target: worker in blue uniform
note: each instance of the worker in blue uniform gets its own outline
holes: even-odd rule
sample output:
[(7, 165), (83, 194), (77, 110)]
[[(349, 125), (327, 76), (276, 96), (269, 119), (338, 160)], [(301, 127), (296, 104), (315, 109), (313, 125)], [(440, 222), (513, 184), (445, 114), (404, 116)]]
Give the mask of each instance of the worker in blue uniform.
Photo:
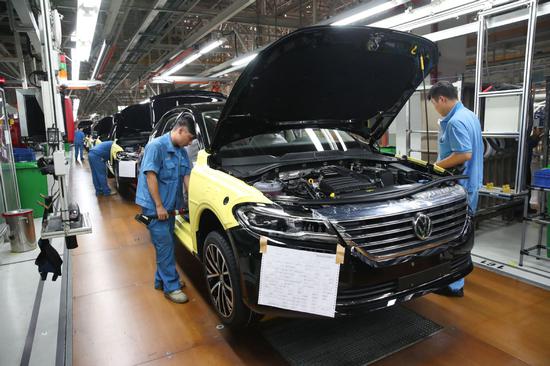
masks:
[(174, 251), (174, 233), (175, 217), (169, 215), (168, 211), (184, 208), (184, 189), (187, 190), (189, 186), (189, 179), (192, 166), (184, 147), (191, 143), (195, 137), (194, 128), (194, 122), (181, 115), (177, 119), (174, 126), (170, 132), (156, 138), (147, 144), (141, 164), (137, 187), (135, 202), (140, 206), (144, 215), (151, 216), (157, 215), (158, 219), (152, 220), (148, 227), (155, 250), (157, 267), (155, 275), (155, 289), (163, 290), (166, 298), (177, 303), (184, 303), (188, 301), (186, 294), (181, 290), (182, 284), (179, 279), (179, 275), (176, 269)]
[(115, 195), (117, 193), (110, 190), (107, 180), (107, 171), (106, 162), (110, 159), (111, 149), (113, 142), (111, 141), (105, 141), (100, 143), (91, 149), (88, 154), (88, 157), (92, 174), (93, 182), (96, 193), (96, 196), (104, 195), (105, 196)]
[[(482, 185), (483, 175), (483, 160), (484, 150), (480, 122), (477, 116), (459, 101), (456, 88), (450, 83), (445, 81), (441, 81), (433, 85), (429, 92), (428, 98), (442, 118), (440, 122), (439, 145), (439, 155), (438, 160), (435, 164), (445, 169), (456, 168), (461, 170), (462, 174), (468, 176), (468, 179), (459, 180), (459, 184), (465, 188), (468, 194), (468, 205), (471, 215), (475, 214), (477, 207), (479, 191)], [(460, 279), (446, 287), (435, 292), (447, 296), (464, 297), (464, 279)]]
[(75, 157), (75, 161), (78, 161), (80, 155), (80, 161), (84, 160), (83, 156), (84, 142), (85, 135), (81, 128), (79, 127), (76, 131), (74, 135), (74, 143)]

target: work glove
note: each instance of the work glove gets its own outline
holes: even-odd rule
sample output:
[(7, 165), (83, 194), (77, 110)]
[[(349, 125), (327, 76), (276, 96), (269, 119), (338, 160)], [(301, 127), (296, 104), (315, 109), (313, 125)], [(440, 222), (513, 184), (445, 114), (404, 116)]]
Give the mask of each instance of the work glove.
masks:
[(42, 280), (45, 281), (48, 273), (53, 273), (52, 281), (56, 281), (58, 277), (62, 275), (61, 266), (63, 262), (60, 256), (56, 250), (52, 247), (48, 239), (39, 239), (38, 244), (40, 249), (40, 253), (35, 261), (35, 265), (37, 265)]

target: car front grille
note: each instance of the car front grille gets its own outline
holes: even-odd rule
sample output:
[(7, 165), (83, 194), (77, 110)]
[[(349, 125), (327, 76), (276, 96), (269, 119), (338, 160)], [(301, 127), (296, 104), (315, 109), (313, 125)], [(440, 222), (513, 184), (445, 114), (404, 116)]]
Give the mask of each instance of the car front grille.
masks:
[[(351, 241), (353, 246), (374, 261), (382, 261), (416, 253), (426, 249), (432, 248), (458, 238), (462, 232), (467, 218), (467, 203), (465, 199), (442, 205), (392, 215), (352, 221), (340, 221), (335, 224), (346, 239)], [(424, 240), (419, 239), (415, 233), (413, 226), (413, 220), (417, 214), (426, 214), (432, 221), (432, 234)]]

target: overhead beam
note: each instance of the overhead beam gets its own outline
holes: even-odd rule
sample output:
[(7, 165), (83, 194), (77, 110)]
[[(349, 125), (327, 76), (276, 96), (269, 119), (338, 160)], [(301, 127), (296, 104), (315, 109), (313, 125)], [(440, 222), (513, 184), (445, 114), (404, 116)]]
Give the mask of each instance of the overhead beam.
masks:
[(27, 28), (26, 32), (28, 35), (32, 46), (34, 50), (37, 54), (41, 54), (41, 46), (39, 34), (39, 30), (33, 13), (27, 0), (7, 0), (11, 2), (21, 22), (21, 26)]
[(107, 41), (110, 36), (112, 31), (116, 20), (119, 14), (120, 10), (123, 0), (111, 0), (111, 3), (110, 3), (107, 17), (103, 31), (103, 39)]
[(256, 2), (253, 0), (235, 0), (230, 6), (226, 8), (202, 27), (188, 37), (180, 44), (182, 48), (190, 47), (199, 41), (210, 33), (218, 27), (223, 23), (227, 21), (250, 5)]

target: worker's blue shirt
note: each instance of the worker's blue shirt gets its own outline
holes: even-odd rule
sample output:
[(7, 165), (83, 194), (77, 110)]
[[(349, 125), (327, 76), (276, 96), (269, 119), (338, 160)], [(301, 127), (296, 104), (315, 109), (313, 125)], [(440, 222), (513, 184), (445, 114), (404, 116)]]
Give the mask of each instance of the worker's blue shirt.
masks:
[(182, 208), (183, 202), (183, 177), (191, 174), (191, 166), (185, 149), (174, 146), (170, 137), (170, 133), (168, 133), (156, 138), (147, 144), (141, 164), (138, 180), (135, 203), (146, 209), (156, 210), (156, 207), (148, 188), (146, 176), (147, 171), (156, 173), (158, 184), (159, 194), (165, 209), (170, 210)]
[(93, 153), (99, 156), (104, 160), (106, 161), (110, 159), (111, 149), (113, 142), (114, 141), (104, 141), (94, 146), (90, 151), (90, 153)]
[(82, 145), (84, 141), (85, 135), (82, 131), (78, 130), (77, 130), (74, 135), (74, 144), (77, 145)]
[[(464, 106), (461, 102), (457, 102), (449, 114), (442, 119), (440, 123), (439, 152), (439, 156), (438, 160), (442, 160), (448, 157), (454, 152), (460, 153), (471, 152), (472, 158), (464, 163), (464, 167), (463, 174), (470, 178), (458, 182), (467, 189), (469, 195), (475, 194), (477, 204), (477, 192), (481, 188), (483, 179), (483, 160), (484, 150), (480, 124), (479, 120), (475, 114)], [(474, 211), (476, 207), (471, 207)]]

